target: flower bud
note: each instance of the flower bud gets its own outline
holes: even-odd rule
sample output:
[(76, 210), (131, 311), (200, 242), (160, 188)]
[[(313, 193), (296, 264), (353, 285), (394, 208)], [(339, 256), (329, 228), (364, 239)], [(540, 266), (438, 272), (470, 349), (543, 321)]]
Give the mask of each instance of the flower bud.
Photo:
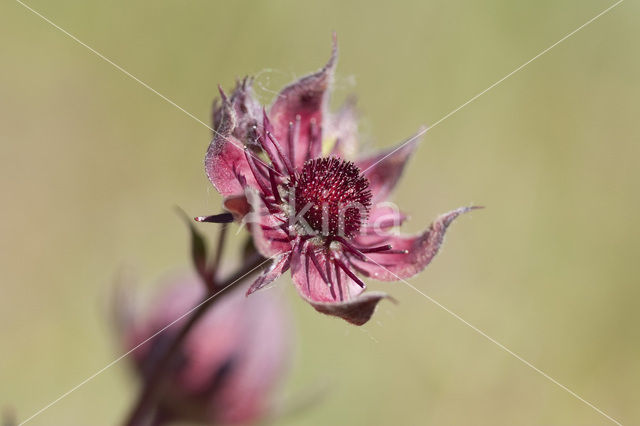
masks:
[[(188, 334), (170, 368), (167, 388), (158, 405), (155, 424), (166, 424), (176, 421), (193, 421), (206, 424), (248, 424), (264, 418), (272, 407), (271, 393), (287, 370), (291, 345), (291, 331), (288, 310), (282, 295), (275, 292), (262, 292), (255, 297), (247, 298), (245, 285), (225, 290)], [(131, 355), (138, 373), (145, 378), (187, 320), (188, 316), (165, 329), (170, 324), (200, 303), (206, 295), (204, 285), (195, 275), (172, 282), (162, 290), (145, 315), (131, 314), (120, 299), (117, 310), (122, 342), (127, 350), (131, 350), (159, 331), (160, 333), (133, 351)]]

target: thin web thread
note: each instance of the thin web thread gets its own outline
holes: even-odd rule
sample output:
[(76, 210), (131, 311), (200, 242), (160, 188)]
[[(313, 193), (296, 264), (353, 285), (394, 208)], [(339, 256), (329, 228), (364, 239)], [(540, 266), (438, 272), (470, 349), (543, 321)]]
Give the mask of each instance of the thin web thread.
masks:
[(500, 79), (459, 106), (438, 120), (433, 124), (420, 131), (390, 152), (364, 170), (363, 174), (408, 144), (424, 135), (428, 131), (432, 129), (495, 87), (546, 53), (590, 24), (622, 3), (625, 0), (619, 0), (559, 40), (539, 53), (535, 56), (518, 67)]
[[(166, 96), (159, 92), (143, 81), (101, 53), (87, 44), (34, 9), (20, 0), (15, 1), (66, 35), (70, 38), (96, 55), (111, 65), (124, 74), (138, 83), (164, 100), (210, 130), (215, 134), (222, 138), (238, 149), (244, 152), (244, 148), (236, 145), (234, 141), (230, 140), (207, 124)], [(259, 157), (255, 156), (249, 149), (246, 152), (257, 160), (261, 161)], [(279, 173), (267, 164), (264, 165), (276, 173)]]
[(117, 363), (160, 334), (192, 313), (201, 306), (213, 299), (256, 270), (274, 258), (269, 258), (264, 261), (219, 291), (210, 296), (156, 332), (131, 349), (114, 360), (101, 369), (97, 371), (75, 386), (45, 406), (20, 423), (17, 426), (22, 426), (78, 389)]
[(622, 424), (588, 401), (543, 371), (538, 368), (530, 362), (508, 348), (504, 345), (481, 330), (433, 298), (429, 296), (411, 284), (371, 258), (365, 254), (364, 255), (367, 259), (378, 266), (384, 269), (396, 278), (437, 306), (464, 324), (496, 345), (500, 348), (520, 361), (550, 381), (606, 418), (616, 424), (622, 426)]
[[(204, 122), (129, 72), (58, 25), (22, 1), (15, 1), (69, 37), (101, 58), (132, 79), (137, 82), (213, 132), (225, 138)], [(419, 137), (500, 83), (545, 53), (624, 1), (620, 0), (542, 52), (460, 106), (439, 120), (430, 127), (425, 129), (409, 139), (401, 146), (387, 155), (388, 157), (403, 146)], [(25, 424), (79, 388), (127, 356), (141, 346), (195, 310), (199, 306), (207, 301), (206, 299), (199, 305), (193, 308), (141, 343), (126, 353), (122, 355), (47, 405), (19, 424), (20, 426)], [(570, 390), (511, 351), (434, 300), (418, 290), (403, 279), (402, 281), (412, 288), (493, 342), (576, 397), (615, 423), (621, 424)], [(209, 298), (210, 300), (244, 277), (243, 276)], [(264, 264), (272, 259), (268, 259), (250, 271), (247, 275)], [(232, 143), (237, 149), (244, 149), (239, 147)], [(374, 164), (364, 171), (374, 166)]]

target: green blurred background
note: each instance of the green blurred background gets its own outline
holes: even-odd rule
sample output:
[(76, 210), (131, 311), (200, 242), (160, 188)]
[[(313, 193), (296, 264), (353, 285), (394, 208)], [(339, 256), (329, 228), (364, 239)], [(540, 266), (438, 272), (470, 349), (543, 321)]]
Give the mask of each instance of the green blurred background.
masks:
[[(419, 231), (441, 212), (475, 202), (488, 208), (460, 219), (450, 230), (443, 254), (411, 283), (624, 424), (640, 424), (639, 229), (635, 219), (640, 205), (639, 180), (640, 6), (628, 0), (427, 133), (393, 199), (413, 217), (405, 230)], [(178, 204), (192, 214), (216, 213), (221, 199), (204, 176), (202, 162), (210, 131), (76, 43), (13, 0), (0, 3), (0, 186), (3, 206), (0, 227), (0, 403), (24, 419), (120, 355), (105, 308), (114, 278), (124, 267), (135, 270), (141, 287), (152, 293), (156, 280), (188, 264), (186, 230), (172, 208)], [(31, 1), (30, 5), (207, 123), (217, 83), (230, 88), (237, 76), (258, 75), (257, 92), (266, 103), (285, 82), (319, 68), (329, 56), (331, 30), (338, 32), (340, 51), (335, 100), (356, 92), (362, 112), (362, 139), (370, 149), (390, 146), (413, 133), (420, 126), (437, 120), (613, 3), (602, 0), (348, 2), (246, 1)], [(403, 284), (371, 284), (372, 288), (387, 289), (401, 304), (383, 303), (371, 323), (360, 329), (317, 313), (297, 297), (288, 277), (279, 286), (292, 301), (299, 337), (297, 360), (283, 393), (292, 397), (320, 385), (329, 389), (318, 404), (283, 424), (584, 425), (611, 424), (608, 420)], [(122, 418), (136, 387), (123, 360), (30, 422), (34, 425), (112, 425)]]

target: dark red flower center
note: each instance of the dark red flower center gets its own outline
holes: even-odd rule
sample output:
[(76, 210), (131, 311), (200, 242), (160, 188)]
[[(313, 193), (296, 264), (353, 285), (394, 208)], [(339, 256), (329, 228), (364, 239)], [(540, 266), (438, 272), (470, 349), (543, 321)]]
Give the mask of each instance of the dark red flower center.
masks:
[(308, 226), (307, 232), (326, 237), (339, 237), (350, 238), (356, 235), (367, 218), (371, 204), (371, 193), (369, 187), (369, 181), (360, 173), (360, 169), (355, 164), (333, 157), (308, 160), (304, 165), (301, 172), (296, 176), (294, 190), (296, 216), (303, 218)]

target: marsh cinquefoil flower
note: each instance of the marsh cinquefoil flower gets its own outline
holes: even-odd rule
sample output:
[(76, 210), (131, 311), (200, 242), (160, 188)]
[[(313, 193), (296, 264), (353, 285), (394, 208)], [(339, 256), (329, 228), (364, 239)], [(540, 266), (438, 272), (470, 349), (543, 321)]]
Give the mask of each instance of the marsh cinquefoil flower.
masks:
[(335, 42), (330, 61), (320, 70), (289, 85), (280, 92), (267, 112), (254, 97), (250, 79), (239, 82), (229, 98), (221, 90), (222, 102), (214, 108), (214, 136), (205, 158), (205, 169), (210, 180), (225, 199), (225, 208), (248, 223), (255, 244), (262, 255), (273, 259), (272, 265), (257, 278), (248, 294), (270, 283), (290, 268), (299, 294), (320, 312), (340, 317), (359, 326), (369, 320), (378, 302), (389, 296), (380, 292), (364, 292), (365, 286), (359, 275), (385, 281), (394, 281), (411, 277), (426, 267), (439, 250), (447, 227), (458, 216), (472, 208), (460, 208), (440, 216), (425, 232), (414, 236), (398, 235), (390, 232), (407, 218), (384, 202), (395, 186), (417, 144), (416, 140), (374, 155), (349, 161), (357, 146), (357, 126), (353, 103), (349, 102), (337, 113), (329, 113), (327, 103), (337, 57)]

